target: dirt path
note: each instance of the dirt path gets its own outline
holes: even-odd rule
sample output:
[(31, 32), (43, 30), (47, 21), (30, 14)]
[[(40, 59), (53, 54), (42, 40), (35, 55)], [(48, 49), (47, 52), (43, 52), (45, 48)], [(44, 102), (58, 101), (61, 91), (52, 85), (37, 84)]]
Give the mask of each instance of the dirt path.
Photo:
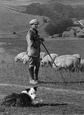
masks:
[[(40, 87), (39, 85), (39, 89), (42, 90), (44, 89), (48, 91), (59, 92), (61, 92), (65, 94), (80, 94), (78, 95), (83, 94), (84, 94), (84, 91), (83, 90), (79, 91), (73, 90), (68, 89), (70, 90), (66, 89), (59, 88), (61, 89), (50, 88), (41, 86)], [(22, 88), (27, 88), (32, 86), (25, 86), (21, 85), (11, 84), (0, 83), (0, 87), (9, 87)]]

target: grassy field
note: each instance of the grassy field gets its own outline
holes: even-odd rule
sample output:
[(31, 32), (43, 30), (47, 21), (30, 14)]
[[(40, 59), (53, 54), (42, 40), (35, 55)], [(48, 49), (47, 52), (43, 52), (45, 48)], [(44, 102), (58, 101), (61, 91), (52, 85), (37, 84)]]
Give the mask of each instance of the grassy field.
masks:
[[(82, 72), (76, 73), (78, 72), (73, 73), (62, 71), (57, 71), (50, 67), (40, 67), (39, 76), (39, 80), (40, 82), (38, 86), (37, 97), (37, 101), (38, 99), (39, 103), (37, 106), (33, 107), (23, 107), (25, 108), (17, 107), (10, 107), (12, 108), (6, 107), (0, 107), (0, 114), (15, 115), (30, 115), (28, 114), (37, 115), (53, 115), (64, 114), (68, 115), (77, 114), (84, 114), (84, 73)], [(24, 65), (21, 63), (15, 63), (14, 61), (14, 57), (19, 53), (23, 51), (26, 51), (27, 46), (26, 41), (22, 39), (18, 39), (4, 38), (5, 39), (0, 39), (0, 42), (4, 44), (1, 45), (1, 49), (3, 47), (5, 52), (0, 52), (0, 56), (2, 56), (2, 58), (0, 58), (0, 98), (1, 100), (4, 96), (9, 94), (13, 92), (20, 92), (25, 88), (28, 86), (28, 87), (32, 86), (29, 84), (29, 78), (28, 65)], [(82, 39), (80, 40), (45, 40), (44, 44), (45, 44), (50, 53), (58, 53), (59, 55), (66, 54), (70, 54), (79, 53), (83, 59), (84, 57), (84, 52), (83, 54), (84, 44), (84, 40)], [(42, 51), (46, 51), (45, 50), (42, 45), (41, 47)], [(41, 98), (43, 101), (44, 102), (40, 102)]]
[[(14, 57), (19, 53), (23, 51), (26, 51), (27, 47), (26, 40), (25, 41), (26, 31), (23, 36), (22, 30), (23, 31), (28, 30), (30, 26), (29, 26), (28, 22), (33, 18), (37, 18), (40, 22), (40, 25), (44, 24), (43, 23), (43, 17), (39, 16), (35, 16), (21, 13), (14, 10), (10, 8), (16, 8), (16, 4), (18, 9), (20, 5), (26, 5), (30, 3), (39, 1), (41, 4), (46, 3), (51, 0), (15, 0), (17, 1), (9, 0), (0, 0), (0, 104), (1, 102), (3, 97), (14, 92), (19, 93), (26, 88), (31, 86), (29, 83), (29, 78), (28, 65), (24, 65), (21, 63), (15, 63), (14, 61)], [(70, 115), (74, 114), (77, 115), (84, 114), (84, 73), (82, 72), (77, 73), (77, 72), (72, 73), (72, 72), (61, 71), (57, 71), (54, 69), (50, 67), (40, 67), (39, 76), (39, 81), (37, 93), (37, 99), (39, 102), (39, 104), (33, 107), (23, 107), (25, 108), (18, 107), (6, 107), (0, 106), (0, 115), (61, 115), (65, 114), (66, 115)], [(80, 54), (83, 59), (84, 57), (84, 39), (80, 39), (76, 40), (72, 39), (73, 40), (66, 40), (68, 39), (63, 40), (60, 38), (62, 40), (49, 39), (45, 39), (44, 43), (50, 53), (56, 53), (60, 55), (67, 54), (71, 54), (78, 53)], [(45, 25), (44, 25), (40, 28), (39, 32), (40, 32), (42, 36), (46, 36), (46, 34), (44, 30)], [(46, 51), (42, 45), (41, 47), (42, 51)], [(13, 32), (16, 32), (16, 35), (13, 35)], [(69, 1), (65, 3), (69, 3), (73, 2)], [(66, 0), (62, 1), (64, 4)], [(41, 103), (40, 100), (44, 100)], [(12, 5), (13, 7), (10, 6)]]

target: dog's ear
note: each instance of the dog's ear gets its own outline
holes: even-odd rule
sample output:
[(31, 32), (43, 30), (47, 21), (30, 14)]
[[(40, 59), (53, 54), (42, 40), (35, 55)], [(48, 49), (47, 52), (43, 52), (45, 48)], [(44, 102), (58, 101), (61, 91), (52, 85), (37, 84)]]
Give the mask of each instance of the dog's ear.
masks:
[(30, 90), (30, 88), (26, 89), (25, 89), (28, 93)]
[(34, 90), (37, 91), (37, 87), (38, 89), (37, 85), (35, 88), (34, 86)]

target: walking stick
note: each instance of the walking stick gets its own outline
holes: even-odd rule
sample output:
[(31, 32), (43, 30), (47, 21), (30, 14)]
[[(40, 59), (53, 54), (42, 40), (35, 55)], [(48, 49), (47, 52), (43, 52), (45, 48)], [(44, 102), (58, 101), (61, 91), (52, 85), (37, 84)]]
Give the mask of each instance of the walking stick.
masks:
[(42, 41), (42, 44), (48, 54), (53, 62), (56, 68), (57, 68), (57, 67), (52, 57), (46, 47)]
[[(52, 57), (46, 47), (42, 41), (41, 43), (50, 57), (54, 64), (56, 68), (57, 68), (57, 67)], [(59, 72), (61, 75), (61, 77), (64, 83), (66, 83), (66, 82), (61, 72)]]

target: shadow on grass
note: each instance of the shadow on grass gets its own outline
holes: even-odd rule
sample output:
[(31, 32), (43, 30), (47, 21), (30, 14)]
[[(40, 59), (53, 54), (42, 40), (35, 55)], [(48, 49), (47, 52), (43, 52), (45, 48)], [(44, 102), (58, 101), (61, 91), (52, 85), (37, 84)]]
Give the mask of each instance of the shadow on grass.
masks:
[[(25, 107), (34, 107), (35, 108), (47, 106), (52, 106), (52, 107), (64, 105), (69, 105), (66, 103), (39, 103), (34, 105), (28, 106), (22, 106)], [(1, 105), (0, 103), (0, 112), (5, 110), (5, 107), (23, 107), (21, 106), (9, 106)]]
[(33, 106), (35, 107), (39, 107), (48, 106), (52, 106), (52, 107), (56, 106), (65, 105), (69, 105), (66, 103), (60, 103), (62, 104), (58, 103), (39, 103)]
[(65, 85), (69, 84), (73, 84), (84, 83), (84, 81), (73, 81), (67, 82), (69, 81), (58, 82), (46, 81), (39, 81), (39, 84), (55, 84), (53, 85), (58, 84), (67, 84)]

